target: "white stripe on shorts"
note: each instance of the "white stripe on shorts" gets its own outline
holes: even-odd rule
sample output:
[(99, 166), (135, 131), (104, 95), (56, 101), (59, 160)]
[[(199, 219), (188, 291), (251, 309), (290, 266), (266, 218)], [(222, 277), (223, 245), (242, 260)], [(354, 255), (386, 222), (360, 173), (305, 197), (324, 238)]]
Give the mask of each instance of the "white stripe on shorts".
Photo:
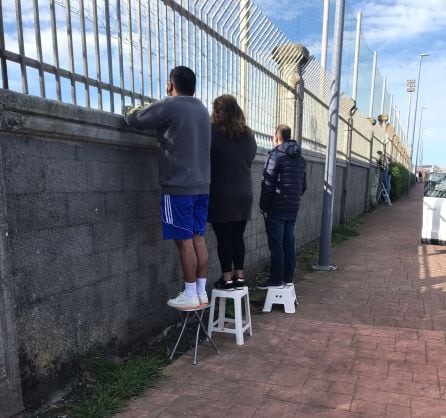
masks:
[(172, 196), (168, 195), (168, 206), (170, 221), (171, 224), (173, 224), (173, 217), (171, 203), (171, 197)]
[(173, 224), (173, 219), (171, 206), (170, 195), (166, 195), (164, 196), (165, 200), (165, 209), (166, 223), (171, 224)]

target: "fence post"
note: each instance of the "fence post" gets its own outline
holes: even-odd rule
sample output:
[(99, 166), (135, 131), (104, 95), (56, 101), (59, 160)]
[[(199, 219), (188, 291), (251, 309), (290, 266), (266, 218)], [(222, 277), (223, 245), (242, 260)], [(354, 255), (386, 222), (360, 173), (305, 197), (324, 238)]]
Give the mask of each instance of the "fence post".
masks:
[[(249, 14), (248, 9), (250, 0), (240, 0), (240, 16), (242, 16), (240, 23), (240, 48), (243, 53), (248, 54), (248, 47), (249, 25)], [(248, 64), (245, 58), (241, 56), (240, 61), (240, 89), (241, 101), (240, 105), (244, 112), (246, 120), (248, 120)], [(245, 9), (248, 12), (244, 13)]]
[[(294, 129), (293, 134), (297, 141), (301, 142), (302, 128), (304, 89), (304, 83), (302, 75), (302, 67), (308, 61), (309, 55), (309, 51), (301, 44), (296, 43), (289, 45), (281, 45), (274, 49), (273, 54), (274, 59), (278, 64), (280, 78), (290, 87), (278, 86), (277, 93), (278, 112), (277, 117), (278, 123), (286, 124)], [(292, 103), (293, 107), (291, 113), (287, 103)]]
[(381, 103), (381, 109), (380, 114), (384, 114), (385, 97), (386, 87), (387, 79), (388, 78), (384, 77), (383, 82), (382, 92)]
[(369, 113), (369, 117), (372, 118), (373, 116), (373, 106), (374, 102), (375, 86), (376, 73), (377, 63), (377, 52), (375, 51), (374, 50), (373, 57), (372, 77), (371, 84), (370, 96)]
[(372, 134), (370, 139), (369, 156), (369, 167), (367, 172), (366, 183), (365, 193), (364, 210), (368, 211), (370, 207), (370, 199), (372, 194), (371, 185), (371, 174), (373, 167), (373, 147), (374, 133), (372, 130)]
[(302, 46), (302, 50), (297, 61), (296, 69), (297, 75), (297, 79), (295, 89), (295, 95), (294, 118), (294, 136), (296, 140), (301, 147), (302, 144), (303, 117), (304, 95), (305, 93), (304, 82), (302, 74), (302, 68), (304, 64), (308, 61), (309, 56), (309, 52), (306, 48)]
[(2, 79), (2, 88), (5, 89), (9, 89), (8, 76), (7, 66), (6, 59), (6, 48), (4, 35), (3, 16), (2, 7), (0, 7), (0, 63)]
[(350, 113), (347, 124), (346, 165), (344, 169), (343, 179), (341, 200), (340, 221), (341, 224), (346, 224), (348, 221), (348, 187), (350, 175), (351, 167), (351, 154), (353, 131), (353, 116), (356, 111), (356, 106), (353, 101), (353, 105), (348, 112)]
[(356, 37), (355, 42), (354, 64), (353, 81), (353, 90), (352, 97), (355, 103), (357, 99), (358, 77), (360, 52), (361, 34), (362, 13), (360, 11), (357, 15)]

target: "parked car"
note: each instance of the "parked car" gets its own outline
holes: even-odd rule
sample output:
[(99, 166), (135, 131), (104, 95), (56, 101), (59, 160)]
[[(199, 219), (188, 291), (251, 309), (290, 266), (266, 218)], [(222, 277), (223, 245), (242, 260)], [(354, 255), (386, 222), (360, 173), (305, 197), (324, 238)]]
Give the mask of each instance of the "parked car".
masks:
[(425, 180), (423, 204), (423, 222), (421, 238), (422, 243), (426, 244), (441, 245), (446, 245), (446, 173), (429, 173)]

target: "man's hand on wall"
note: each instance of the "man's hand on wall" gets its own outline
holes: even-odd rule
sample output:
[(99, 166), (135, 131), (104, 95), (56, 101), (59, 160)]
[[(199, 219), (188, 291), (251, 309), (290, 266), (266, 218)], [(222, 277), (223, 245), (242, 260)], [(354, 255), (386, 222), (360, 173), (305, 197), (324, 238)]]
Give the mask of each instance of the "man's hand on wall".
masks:
[(147, 106), (138, 106), (134, 107), (130, 106), (124, 106), (123, 111), (123, 113), (124, 117), (125, 117), (135, 112), (136, 111), (142, 110)]

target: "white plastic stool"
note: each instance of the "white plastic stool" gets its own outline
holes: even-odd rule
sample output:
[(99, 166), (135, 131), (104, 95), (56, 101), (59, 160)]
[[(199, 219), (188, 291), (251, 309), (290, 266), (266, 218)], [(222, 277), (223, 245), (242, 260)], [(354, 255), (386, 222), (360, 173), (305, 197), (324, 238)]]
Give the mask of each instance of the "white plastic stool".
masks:
[(294, 285), (290, 286), (285, 286), (282, 288), (269, 288), (268, 290), (263, 309), (261, 310), (264, 312), (271, 312), (272, 306), (274, 304), (280, 304), (284, 306), (285, 313), (295, 313), (295, 305), (298, 304), (296, 296), (295, 289)]
[[(219, 332), (235, 334), (237, 345), (244, 345), (244, 333), (247, 329), (252, 337), (252, 330), (248, 287), (246, 286), (241, 290), (233, 290), (229, 291), (225, 290), (213, 289), (210, 306), (210, 311), (208, 327), (208, 333), (211, 337), (213, 332)], [(226, 299), (233, 299), (234, 303), (234, 309), (235, 319), (225, 317), (226, 311)], [(214, 321), (215, 304), (218, 297), (219, 299), (219, 310), (218, 319)], [(245, 317), (243, 320), (242, 309), (243, 300), (245, 307)], [(225, 327), (225, 323), (234, 324), (234, 327)]]

